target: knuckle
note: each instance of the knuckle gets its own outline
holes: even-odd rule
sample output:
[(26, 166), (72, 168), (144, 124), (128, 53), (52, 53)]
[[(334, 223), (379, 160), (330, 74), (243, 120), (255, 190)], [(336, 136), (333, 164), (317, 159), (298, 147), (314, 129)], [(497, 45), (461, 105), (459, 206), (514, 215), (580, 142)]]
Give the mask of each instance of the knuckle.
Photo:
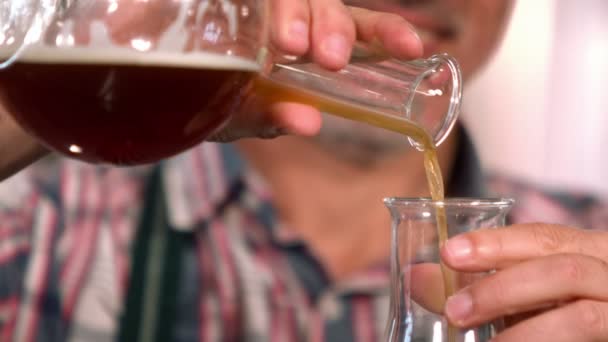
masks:
[(593, 260), (597, 262), (599, 270), (599, 274), (604, 277), (608, 276), (608, 262), (602, 259), (593, 258)]
[(342, 4), (337, 4), (332, 6), (318, 6), (318, 8), (313, 9), (314, 20), (312, 21), (320, 25), (329, 27), (334, 28), (339, 28), (347, 33), (352, 33), (354, 36), (355, 29), (355, 25), (351, 14)]
[(572, 256), (562, 256), (558, 261), (558, 271), (560, 275), (563, 280), (569, 283), (578, 283), (582, 281), (586, 276), (585, 268), (583, 264), (579, 259)]
[(295, 2), (292, 4), (283, 4), (284, 7), (286, 7), (286, 10), (290, 11), (291, 16), (290, 14), (289, 18), (297, 18), (302, 19), (308, 21), (310, 18), (310, 14), (308, 6), (306, 6), (306, 4), (302, 2)]
[(606, 336), (608, 333), (607, 319), (605, 309), (597, 302), (589, 300), (581, 300), (575, 304), (574, 311), (575, 317), (578, 317), (578, 329), (586, 334), (589, 334), (595, 336)]
[(286, 134), (285, 130), (281, 128), (275, 127), (268, 127), (270, 128), (265, 128), (260, 131), (257, 135), (258, 138), (265, 139), (273, 139)]
[(592, 255), (603, 260), (608, 260), (608, 254), (606, 253), (608, 250), (608, 232), (604, 231), (586, 231), (582, 232), (578, 232), (581, 236), (582, 243), (577, 244), (579, 253)]
[(231, 132), (226, 130), (223, 130), (216, 133), (215, 133), (208, 137), (207, 141), (224, 143), (231, 142), (238, 139), (240, 137), (239, 136)]
[(507, 247), (507, 243), (505, 240), (505, 236), (502, 234), (496, 234), (496, 238), (494, 242), (494, 248), (497, 256), (498, 255), (505, 255), (506, 253)]
[(538, 246), (546, 253), (554, 253), (562, 249), (567, 240), (567, 236), (562, 230), (556, 229), (552, 226), (547, 225), (543, 224), (535, 224), (536, 228), (532, 230), (533, 237)]
[(381, 22), (386, 23), (396, 24), (403, 25), (407, 25), (409, 26), (408, 22), (402, 17), (399, 15), (392, 13), (383, 13), (378, 15), (380, 20), (381, 18)]

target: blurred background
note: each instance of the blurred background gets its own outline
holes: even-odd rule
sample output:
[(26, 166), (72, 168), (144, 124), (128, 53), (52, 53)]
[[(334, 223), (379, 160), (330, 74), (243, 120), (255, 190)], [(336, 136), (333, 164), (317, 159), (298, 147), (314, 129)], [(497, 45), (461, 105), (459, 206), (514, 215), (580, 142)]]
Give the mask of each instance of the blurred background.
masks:
[(536, 0), (532, 1), (518, 1), (513, 14), (513, 19), (502, 46), (492, 61), (466, 89), (463, 117), (477, 144), (484, 167), (494, 191), (500, 194), (517, 196), (520, 202), (533, 204), (534, 212), (517, 212), (515, 218), (523, 221), (546, 220), (557, 222), (596, 226), (608, 224), (608, 209), (603, 202), (608, 196), (608, 154), (603, 150), (608, 143), (608, 42), (608, 0)]

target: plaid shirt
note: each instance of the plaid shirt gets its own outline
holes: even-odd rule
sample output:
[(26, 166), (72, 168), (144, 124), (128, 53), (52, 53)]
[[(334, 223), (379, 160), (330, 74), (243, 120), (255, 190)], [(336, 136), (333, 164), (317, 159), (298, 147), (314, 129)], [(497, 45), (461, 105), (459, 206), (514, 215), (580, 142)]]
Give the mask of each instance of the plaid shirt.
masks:
[(486, 177), (489, 191), (499, 196), (515, 197), (517, 201), (510, 213), (509, 218), (511, 223), (541, 222), (567, 225), (586, 229), (603, 230), (608, 230), (608, 202), (602, 199), (582, 191), (570, 191), (566, 192), (534, 185), (510, 176), (498, 173), (492, 173)]
[[(382, 339), (388, 312), (388, 267), (381, 265), (363, 271), (344, 282), (330, 283), (323, 267), (302, 242), (290, 236), (274, 213), (271, 195), (257, 175), (244, 164), (231, 145), (204, 144), (157, 166), (129, 168), (106, 168), (54, 157), (43, 160), (0, 185), (0, 341), (245, 341), (376, 341)], [(479, 168), (468, 141), (463, 139), (449, 194), (463, 196), (480, 196)]]

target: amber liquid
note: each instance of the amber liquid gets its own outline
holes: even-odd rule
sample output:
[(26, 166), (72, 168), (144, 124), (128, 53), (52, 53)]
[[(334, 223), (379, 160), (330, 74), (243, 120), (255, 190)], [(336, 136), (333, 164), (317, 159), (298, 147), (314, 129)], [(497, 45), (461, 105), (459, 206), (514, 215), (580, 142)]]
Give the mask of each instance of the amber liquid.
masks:
[[(440, 201), (444, 200), (444, 185), (435, 147), (432, 143), (431, 145), (424, 145), (424, 164), (427, 180), (431, 194), (432, 199), (436, 201)], [(438, 246), (439, 250), (448, 239), (447, 218), (445, 208), (441, 207), (436, 207), (436, 214), (438, 241)], [(453, 273), (443, 262), (440, 262), (443, 279), (445, 300), (455, 293), (455, 281)], [(449, 324), (448, 329), (447, 342), (456, 342), (458, 332), (457, 328)]]
[[(217, 130), (238, 108), (246, 95), (248, 83), (257, 75), (256, 63), (227, 58), (219, 59), (213, 55), (201, 53), (190, 57), (158, 56), (150, 63), (142, 65), (133, 53), (108, 57), (94, 53), (72, 52), (59, 49), (51, 52), (43, 51), (37, 59), (21, 61), (0, 72), (0, 101), (19, 124), (49, 148), (71, 157), (93, 163), (104, 163), (118, 165), (132, 165), (155, 162), (183, 151), (199, 143)], [(135, 61), (130, 65), (129, 58)]]
[[(436, 147), (432, 139), (424, 129), (407, 119), (389, 115), (364, 107), (348, 104), (334, 100), (321, 94), (303, 90), (284, 84), (280, 84), (265, 78), (259, 77), (254, 80), (254, 88), (256, 93), (271, 101), (290, 101), (308, 104), (324, 112), (361, 122), (402, 134), (413, 139), (423, 147), (425, 172), (432, 199), (441, 202), (444, 198), (444, 185), (441, 171), (437, 156)], [(436, 212), (437, 229), (439, 249), (446, 242), (448, 238), (446, 213), (444, 208), (437, 207)], [(445, 294), (446, 299), (454, 293), (454, 278), (451, 270), (441, 263)], [(448, 342), (456, 342), (457, 330), (450, 325), (448, 329)]]

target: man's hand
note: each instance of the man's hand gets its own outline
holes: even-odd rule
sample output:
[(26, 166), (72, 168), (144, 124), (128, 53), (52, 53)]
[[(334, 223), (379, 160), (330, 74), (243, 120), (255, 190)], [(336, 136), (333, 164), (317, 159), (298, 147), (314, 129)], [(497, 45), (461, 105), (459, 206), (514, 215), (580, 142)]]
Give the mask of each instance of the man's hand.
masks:
[(442, 258), (453, 269), (468, 272), (486, 271), (496, 269), (495, 273), (477, 282), (448, 299), (445, 309), (448, 317), (452, 323), (462, 327), (473, 326), (504, 316), (513, 324), (494, 340), (498, 342), (515, 341), (608, 341), (608, 233), (581, 230), (554, 225), (536, 224), (514, 226), (502, 229), (473, 232), (451, 239), (442, 250)]
[[(272, 12), (271, 41), (276, 49), (287, 54), (296, 55), (310, 54), (314, 62), (330, 70), (339, 70), (347, 64), (355, 40), (382, 44), (384, 50), (396, 58), (405, 59), (414, 59), (422, 56), (422, 43), (411, 25), (398, 15), (378, 12), (357, 8), (346, 7), (340, 0), (270, 0)], [(232, 120), (229, 125), (215, 136), (215, 140), (228, 141), (243, 137), (254, 136), (267, 138), (285, 134), (291, 134), (309, 136), (317, 133), (321, 125), (321, 114), (312, 107), (300, 104), (285, 102), (275, 103), (269, 106), (259, 99), (255, 99), (247, 108), (258, 108), (243, 112)]]

